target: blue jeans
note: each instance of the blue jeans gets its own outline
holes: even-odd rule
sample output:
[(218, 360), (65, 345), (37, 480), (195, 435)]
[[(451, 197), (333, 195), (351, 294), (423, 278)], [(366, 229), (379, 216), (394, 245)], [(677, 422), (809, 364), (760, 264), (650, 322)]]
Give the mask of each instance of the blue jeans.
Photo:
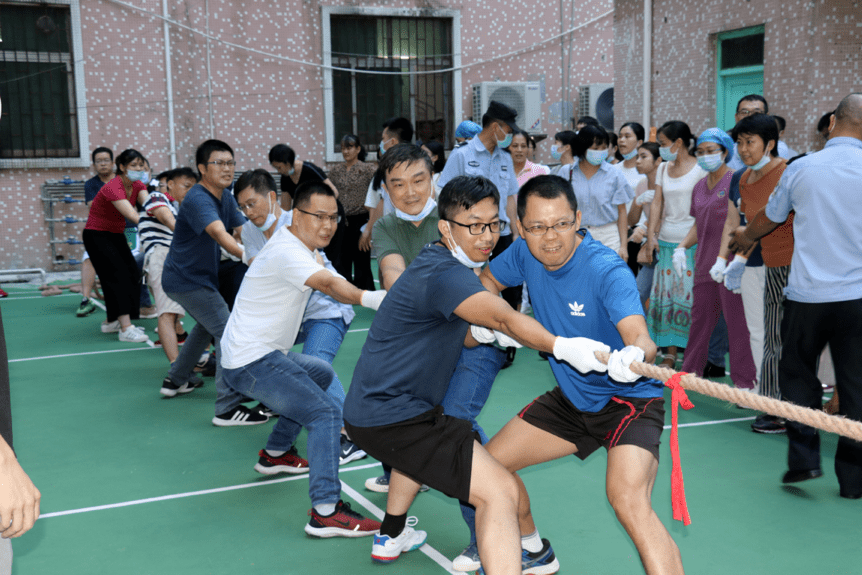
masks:
[[(331, 365), (340, 347), (349, 326), (340, 318), (331, 318), (327, 319), (308, 319), (303, 322), (294, 344), (304, 343), (302, 354), (325, 360)], [(343, 386), (336, 374), (335, 382), (327, 389), (329, 393), (343, 409), (345, 397)]]
[[(220, 351), (220, 341), (230, 314), (225, 300), (216, 290), (201, 288), (186, 292), (166, 292), (168, 297), (179, 303), (196, 322), (178, 356), (168, 372), (168, 376), (176, 385), (183, 385), (192, 377), (194, 368), (201, 355), (208, 347), (212, 338), (215, 338), (215, 347)], [(214, 414), (219, 415), (226, 413), (239, 405), (243, 399), (242, 395), (224, 384), (221, 363), (217, 361), (215, 380), (217, 395)]]
[(273, 351), (256, 361), (237, 369), (224, 369), (224, 380), (232, 390), (261, 402), (280, 415), (267, 441), (266, 450), (288, 451), (301, 427), (308, 429), (309, 495), (313, 505), (337, 503), (341, 492), (338, 470), (340, 447), (340, 431), (342, 424), (342, 408), (326, 391), (335, 379), (334, 369), (324, 360), (292, 352)]
[(645, 306), (647, 300), (649, 299), (652, 288), (653, 280), (655, 269), (655, 263), (647, 265), (643, 265), (636, 276), (636, 284), (642, 305)]
[(708, 352), (708, 361), (714, 365), (721, 367), (725, 367), (725, 357), (729, 349), (728, 331), (726, 321), (722, 312), (710, 338)]

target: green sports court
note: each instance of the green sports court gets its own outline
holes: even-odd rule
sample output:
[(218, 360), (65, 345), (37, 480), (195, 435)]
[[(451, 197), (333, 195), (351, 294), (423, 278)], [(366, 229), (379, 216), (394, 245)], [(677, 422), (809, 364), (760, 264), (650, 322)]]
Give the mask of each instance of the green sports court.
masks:
[[(215, 391), (212, 379), (194, 393), (164, 400), (158, 391), (168, 365), (163, 352), (146, 344), (118, 343), (116, 334), (101, 334), (102, 312), (76, 319), (77, 298), (71, 294), (43, 298), (32, 286), (4, 284), (11, 296), (0, 301), (10, 363), (15, 446), (20, 462), (42, 494), (41, 517), (32, 530), (14, 541), (14, 573), (22, 575), (137, 574), (230, 575), (241, 573), (367, 575), (448, 573), (451, 560), (466, 546), (468, 535), (456, 502), (434, 491), (420, 494), (410, 511), (428, 534), (427, 545), (384, 567), (370, 561), (371, 539), (312, 539), (303, 532), (310, 506), (307, 475), (263, 477), (252, 470), (272, 424), (241, 428), (215, 428), (211, 423)], [(859, 574), (862, 568), (859, 532), (862, 502), (840, 499), (832, 465), (836, 436), (823, 434), (823, 478), (788, 488), (779, 479), (786, 468), (786, 437), (753, 434), (748, 426), (757, 413), (692, 393), (693, 411), (680, 411), (680, 448), (691, 526), (671, 519), (669, 429), (663, 435), (661, 464), (653, 495), (654, 507), (680, 547), (687, 574)], [(561, 563), (561, 574), (622, 574), (643, 572), (635, 548), (617, 522), (604, 494), (605, 453), (602, 449), (584, 463), (573, 457), (532, 468), (522, 474), (531, 496), (534, 515), (542, 537), (549, 538)], [(534, 351), (523, 349), (512, 367), (500, 373), (480, 421), (491, 436), (527, 403), (555, 385), (549, 367)], [(380, 464), (368, 457), (340, 468), (344, 499), (363, 514), (382, 517), (386, 495), (364, 490), (365, 479), (381, 474)], [(346, 388), (374, 313), (360, 308), (334, 363)], [(156, 319), (139, 321), (153, 340)], [(300, 455), (306, 455), (303, 435), (298, 444)], [(667, 425), (671, 421), (667, 391)]]

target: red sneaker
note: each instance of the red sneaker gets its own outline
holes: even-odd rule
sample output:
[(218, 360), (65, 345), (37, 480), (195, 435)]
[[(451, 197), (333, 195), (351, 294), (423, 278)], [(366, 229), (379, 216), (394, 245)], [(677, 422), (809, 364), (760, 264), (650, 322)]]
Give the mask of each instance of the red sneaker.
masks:
[(305, 527), (305, 533), (317, 537), (325, 538), (341, 536), (353, 538), (374, 535), (379, 531), (381, 525), (378, 521), (367, 518), (352, 510), (349, 504), (339, 500), (333, 514), (329, 516), (321, 516), (315, 509), (311, 509), (308, 513), (312, 518)]
[(263, 449), (259, 451), (259, 462), (255, 465), (254, 470), (262, 474), (271, 475), (282, 473), (297, 474), (306, 473), (309, 468), (308, 461), (300, 457), (294, 446), (289, 451), (278, 457), (274, 457), (270, 455)]
[(0, 289), (0, 298), (4, 298), (8, 297), (8, 293), (6, 292), (1, 288)]

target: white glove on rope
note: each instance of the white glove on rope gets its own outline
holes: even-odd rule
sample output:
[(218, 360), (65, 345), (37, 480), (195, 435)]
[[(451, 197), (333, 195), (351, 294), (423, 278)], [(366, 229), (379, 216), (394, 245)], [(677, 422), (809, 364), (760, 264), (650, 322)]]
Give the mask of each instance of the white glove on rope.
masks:
[(723, 283), (724, 279), (725, 272), (727, 267), (727, 262), (726, 258), (718, 256), (715, 263), (714, 263), (709, 272), (709, 274), (714, 281), (718, 283)]
[(360, 300), (362, 306), (377, 311), (387, 293), (386, 290), (378, 290), (374, 291), (364, 290)]
[(686, 270), (687, 272), (686, 252), (685, 248), (677, 247), (674, 251), (672, 258), (672, 264), (675, 272), (680, 278), (684, 277)]
[(741, 294), (741, 282), (747, 261), (746, 257), (740, 255), (736, 255), (731, 263), (727, 267), (725, 271), (724, 284), (726, 288), (735, 294)]
[(242, 263), (248, 266), (249, 265), (249, 261), (247, 256), (247, 252), (243, 244), (236, 244), (239, 246), (242, 251), (241, 258), (240, 258)]
[(646, 203), (651, 203), (653, 200), (655, 195), (655, 191), (654, 189), (648, 190), (639, 196), (636, 197), (634, 201), (637, 205), (641, 206)]
[(608, 364), (608, 374), (615, 381), (627, 383), (631, 383), (642, 377), (630, 370), (629, 366), (635, 361), (642, 362), (645, 356), (645, 351), (636, 346), (627, 346), (621, 350), (616, 350), (611, 353)]
[(558, 360), (567, 362), (581, 373), (587, 373), (592, 371), (603, 373), (607, 371), (607, 366), (596, 359), (594, 352), (597, 351), (610, 352), (610, 346), (588, 338), (579, 337), (571, 338), (557, 337), (554, 344), (553, 353), (554, 357)]
[(495, 342), (496, 338), (493, 330), (477, 325), (471, 325), (470, 327), (473, 338), (481, 344), (490, 344)]

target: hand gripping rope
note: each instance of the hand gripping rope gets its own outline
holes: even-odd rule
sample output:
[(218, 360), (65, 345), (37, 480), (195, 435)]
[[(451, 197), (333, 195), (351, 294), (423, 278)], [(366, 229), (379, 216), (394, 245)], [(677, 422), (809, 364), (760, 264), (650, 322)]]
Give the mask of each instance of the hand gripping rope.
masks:
[[(681, 405), (685, 410), (693, 407), (684, 390), (694, 391), (698, 393), (733, 403), (740, 404), (752, 409), (856, 440), (862, 442), (862, 422), (850, 420), (842, 416), (830, 415), (822, 411), (800, 406), (787, 402), (755, 394), (750, 391), (696, 377), (690, 374), (676, 372), (670, 369), (640, 362), (633, 362), (629, 368), (637, 374), (666, 382), (666, 386), (672, 389), (672, 419), (671, 446), (673, 462), (672, 483), (674, 519), (678, 520), (682, 519), (686, 526), (691, 522), (685, 505), (682, 472), (679, 462), (677, 424), (677, 406)], [(597, 359), (606, 364), (609, 359), (610, 354), (606, 352), (595, 352)]]

